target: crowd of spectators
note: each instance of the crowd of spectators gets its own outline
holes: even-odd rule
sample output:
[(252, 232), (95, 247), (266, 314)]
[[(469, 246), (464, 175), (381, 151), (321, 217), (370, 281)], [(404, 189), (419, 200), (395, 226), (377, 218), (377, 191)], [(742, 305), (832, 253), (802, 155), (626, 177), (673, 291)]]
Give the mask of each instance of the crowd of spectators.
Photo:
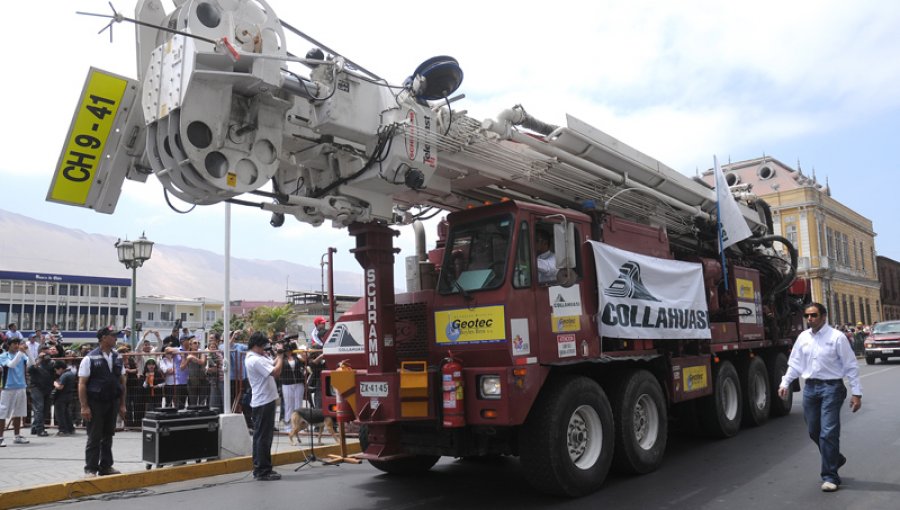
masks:
[[(224, 409), (223, 395), (225, 354), (219, 349), (221, 338), (217, 332), (209, 332), (204, 341), (187, 328), (175, 328), (164, 338), (157, 329), (144, 331), (132, 353), (130, 330), (121, 331), (116, 350), (123, 360), (126, 383), (126, 414), (118, 427), (139, 428), (147, 412), (162, 407), (208, 406), (224, 412), (243, 412), (249, 428), (251, 393), (244, 362), (252, 329), (234, 331), (231, 336), (230, 379), (232, 400), (228, 409)], [(14, 426), (14, 444), (28, 444), (29, 440), (21, 434), (20, 428), (28, 425), (32, 436), (49, 437), (48, 425), (56, 425), (58, 437), (72, 436), (82, 424), (77, 393), (78, 380), (77, 373), (80, 360), (96, 346), (91, 342), (67, 344), (55, 323), (48, 331), (38, 330), (24, 335), (13, 322), (0, 331), (0, 447), (6, 446), (2, 433), (8, 420)], [(282, 426), (287, 426), (292, 411), (300, 407), (321, 407), (321, 397), (317, 396), (318, 382), (324, 364), (320, 338), (316, 334), (309, 347), (282, 332), (268, 334), (271, 345), (270, 356), (284, 356), (285, 370), (276, 381), (281, 404), (279, 418)], [(316, 333), (325, 333), (324, 319), (318, 318), (314, 326)]]

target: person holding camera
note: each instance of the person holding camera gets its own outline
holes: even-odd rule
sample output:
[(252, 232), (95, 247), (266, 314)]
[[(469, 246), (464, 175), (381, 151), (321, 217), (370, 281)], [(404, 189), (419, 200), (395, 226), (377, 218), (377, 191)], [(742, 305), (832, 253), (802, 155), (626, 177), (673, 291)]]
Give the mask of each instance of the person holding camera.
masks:
[(27, 403), (25, 374), (27, 366), (33, 365), (34, 361), (29, 355), (25, 342), (16, 337), (7, 337), (8, 351), (0, 355), (0, 366), (5, 368), (3, 389), (0, 393), (0, 447), (6, 447), (3, 436), (6, 429), (6, 421), (11, 419), (15, 436), (13, 444), (29, 444), (28, 440), (20, 435), (21, 419), (27, 415)]
[(31, 395), (32, 411), (31, 434), (36, 436), (45, 437), (49, 435), (45, 429), (45, 418), (49, 417), (50, 395), (53, 389), (54, 371), (50, 355), (48, 351), (49, 347), (44, 343), (39, 351), (36, 362), (27, 368), (31, 383)]
[(281, 475), (272, 470), (271, 449), (275, 424), (277, 392), (276, 379), (280, 377), (283, 365), (283, 348), (278, 350), (273, 360), (265, 353), (270, 340), (262, 333), (257, 331), (250, 337), (245, 365), (252, 392), (251, 402), (253, 429), (252, 453), (253, 461), (253, 475), (256, 480), (266, 481), (279, 480)]
[(218, 348), (220, 335), (215, 332), (211, 332), (207, 341), (206, 372), (209, 388), (208, 407), (223, 410), (223, 369), (224, 355)]

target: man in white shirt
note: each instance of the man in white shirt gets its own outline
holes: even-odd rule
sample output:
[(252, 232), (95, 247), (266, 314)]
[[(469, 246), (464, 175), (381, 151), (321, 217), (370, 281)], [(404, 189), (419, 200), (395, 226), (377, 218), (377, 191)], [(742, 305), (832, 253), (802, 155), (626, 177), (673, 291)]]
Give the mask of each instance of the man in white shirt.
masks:
[[(255, 332), (249, 339), (245, 365), (252, 393), (251, 401), (253, 429), (252, 454), (253, 460), (253, 475), (256, 480), (271, 481), (280, 479), (281, 475), (272, 470), (271, 451), (275, 422), (276, 401), (278, 397), (276, 379), (280, 377), (283, 364), (283, 356), (277, 355), (274, 361), (266, 354), (265, 349), (269, 342), (268, 338), (261, 332)], [(284, 352), (280, 349), (279, 354)]]
[(777, 393), (785, 399), (790, 384), (799, 377), (804, 378), (803, 405), (805, 419), (810, 437), (819, 449), (821, 457), (821, 477), (823, 481), (821, 489), (826, 492), (835, 492), (842, 483), (837, 471), (847, 460), (840, 452), (840, 408), (848, 395), (842, 379), (846, 377), (849, 381), (851, 389), (850, 409), (854, 412), (860, 410), (862, 394), (856, 357), (845, 335), (827, 324), (827, 310), (822, 304), (812, 303), (804, 309), (804, 315), (810, 328), (802, 332), (797, 338), (789, 359), (787, 371), (783, 377)]
[(543, 230), (536, 230), (535, 235), (535, 248), (537, 255), (538, 282), (541, 284), (556, 282), (557, 270), (554, 252), (550, 248), (550, 234)]
[(8, 323), (8, 329), (6, 333), (7, 340), (14, 338), (24, 342), (25, 339), (21, 332), (19, 331), (16, 323)]

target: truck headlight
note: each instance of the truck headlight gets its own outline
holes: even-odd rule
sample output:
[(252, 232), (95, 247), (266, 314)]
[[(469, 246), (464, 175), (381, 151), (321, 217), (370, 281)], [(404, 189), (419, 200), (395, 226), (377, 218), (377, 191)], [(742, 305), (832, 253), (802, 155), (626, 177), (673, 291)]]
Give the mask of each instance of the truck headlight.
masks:
[(479, 385), (479, 396), (484, 399), (497, 399), (501, 398), (501, 383), (499, 375), (485, 375), (480, 376)]

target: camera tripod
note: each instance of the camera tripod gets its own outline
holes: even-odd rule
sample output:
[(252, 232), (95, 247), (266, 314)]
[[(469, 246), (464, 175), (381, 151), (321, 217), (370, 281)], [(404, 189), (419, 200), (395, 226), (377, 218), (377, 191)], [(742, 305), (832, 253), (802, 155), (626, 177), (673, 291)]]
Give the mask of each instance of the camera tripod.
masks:
[[(314, 425), (308, 422), (307, 430), (309, 438), (309, 455), (305, 455), (305, 461), (293, 470), (296, 472), (304, 467), (310, 465), (314, 462), (321, 462), (322, 465), (335, 466), (336, 464), (327, 463), (323, 459), (319, 459), (316, 455), (314, 449)], [(320, 426), (325, 427), (324, 421)]]

